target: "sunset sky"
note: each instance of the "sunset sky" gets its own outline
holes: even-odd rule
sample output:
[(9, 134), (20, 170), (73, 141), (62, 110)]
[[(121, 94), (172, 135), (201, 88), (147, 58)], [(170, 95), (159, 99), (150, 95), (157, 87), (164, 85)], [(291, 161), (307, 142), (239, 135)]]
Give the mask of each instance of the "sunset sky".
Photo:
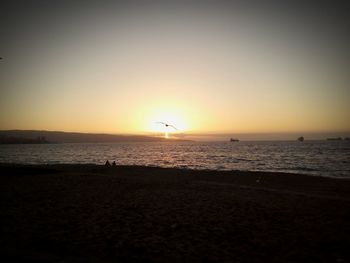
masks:
[(349, 43), (349, 30), (347, 26), (347, 11), (339, 6), (286, 5), (268, 4), (241, 4), (245, 1), (106, 1), (54, 1), (9, 1), (1, 11), (0, 72), (0, 129), (30, 129), (129, 134), (139, 134), (164, 131), (165, 126), (156, 122), (166, 122), (175, 125), (181, 133), (190, 134), (225, 133), (341, 132), (350, 132)]

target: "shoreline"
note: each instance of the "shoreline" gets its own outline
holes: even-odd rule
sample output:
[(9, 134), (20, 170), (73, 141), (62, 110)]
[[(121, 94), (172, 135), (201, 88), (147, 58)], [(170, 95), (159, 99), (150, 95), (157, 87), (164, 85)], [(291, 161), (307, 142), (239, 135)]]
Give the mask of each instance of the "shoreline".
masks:
[(1, 226), (0, 245), (0, 258), (7, 262), (29, 261), (50, 262), (116, 262), (174, 262), (187, 261), (196, 262), (209, 261), (242, 262), (348, 262), (350, 258), (348, 252), (350, 241), (350, 180), (297, 174), (258, 172), (201, 170), (135, 166), (122, 166), (108, 167), (90, 164), (30, 165), (0, 164), (0, 200), (3, 205), (0, 211)]
[(280, 172), (258, 171), (230, 170), (195, 169), (187, 168), (174, 168), (155, 166), (131, 165), (124, 165), (108, 166), (96, 164), (73, 164), (69, 163), (63, 164), (29, 164), (7, 163), (0, 163), (0, 172), (5, 169), (5, 174), (7, 169), (14, 174), (18, 173), (21, 175), (31, 174), (30, 175), (51, 173), (66, 174), (64, 173), (73, 174), (85, 173), (91, 175), (96, 174), (111, 175), (129, 175), (142, 174), (142, 176), (158, 176), (165, 179), (172, 178), (175, 176), (187, 176), (189, 180), (201, 179), (228, 184), (239, 185), (257, 187), (257, 189), (266, 187), (283, 188), (283, 190), (295, 190), (310, 191), (315, 190), (337, 195), (344, 194), (350, 198), (350, 178), (342, 177), (328, 177), (320, 175), (301, 174), (297, 173)]
[[(165, 167), (154, 165), (122, 165), (117, 164), (116, 167), (125, 168), (133, 168), (158, 169), (162, 169), (184, 171), (202, 172), (223, 173), (233, 173), (252, 174), (268, 174), (292, 176), (305, 176), (310, 177), (334, 179), (341, 180), (350, 180), (350, 176), (328, 175), (321, 175), (319, 171), (313, 171), (313, 173), (301, 172), (278, 171), (274, 170), (239, 170), (221, 169), (217, 169), (182, 167)], [(0, 166), (7, 167), (35, 167), (40, 168), (49, 167), (53, 167), (58, 169), (70, 167), (80, 167), (80, 168), (96, 166), (97, 167), (104, 167), (104, 164), (90, 163), (29, 163), (5, 162), (1, 163), (0, 161)]]

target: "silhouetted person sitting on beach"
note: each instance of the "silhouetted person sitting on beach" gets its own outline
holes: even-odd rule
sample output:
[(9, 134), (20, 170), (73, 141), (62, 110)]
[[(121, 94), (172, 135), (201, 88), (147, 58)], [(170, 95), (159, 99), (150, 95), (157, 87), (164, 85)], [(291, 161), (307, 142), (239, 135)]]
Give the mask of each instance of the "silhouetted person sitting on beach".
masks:
[(111, 166), (108, 160), (107, 160), (105, 164), (105, 166)]
[(116, 166), (116, 162), (114, 161), (113, 160), (112, 166)]

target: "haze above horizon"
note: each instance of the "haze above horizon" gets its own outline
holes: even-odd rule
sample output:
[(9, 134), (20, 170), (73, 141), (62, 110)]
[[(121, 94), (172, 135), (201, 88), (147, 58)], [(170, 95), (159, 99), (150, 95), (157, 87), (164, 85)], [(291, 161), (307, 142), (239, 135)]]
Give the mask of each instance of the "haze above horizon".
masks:
[(348, 116), (350, 111), (349, 68), (349, 32), (347, 26), (347, 12), (342, 6), (328, 5), (279, 5), (271, 2), (244, 4), (237, 1), (230, 3), (226, 1), (191, 1), (184, 3), (173, 1), (82, 1), (68, 2), (24, 1), (16, 4), (6, 3), (0, 25), (2, 40), (0, 44), (0, 129), (55, 130), (96, 133), (131, 134), (150, 134), (163, 133), (175, 136), (190, 135), (204, 136), (210, 134), (268, 134), (276, 136), (290, 134), (345, 134), (350, 131)]

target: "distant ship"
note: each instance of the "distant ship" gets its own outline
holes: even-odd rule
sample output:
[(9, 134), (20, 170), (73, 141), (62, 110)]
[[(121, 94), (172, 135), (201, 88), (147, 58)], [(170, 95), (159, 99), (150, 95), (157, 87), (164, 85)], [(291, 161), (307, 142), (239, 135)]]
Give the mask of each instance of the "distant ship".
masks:
[(239, 139), (232, 138), (231, 137), (230, 142), (239, 142)]
[(304, 140), (304, 137), (302, 136), (297, 139), (297, 140), (301, 142), (305, 141)]
[(338, 138), (327, 138), (327, 140), (332, 141), (340, 141), (343, 139), (340, 137), (336, 137)]

